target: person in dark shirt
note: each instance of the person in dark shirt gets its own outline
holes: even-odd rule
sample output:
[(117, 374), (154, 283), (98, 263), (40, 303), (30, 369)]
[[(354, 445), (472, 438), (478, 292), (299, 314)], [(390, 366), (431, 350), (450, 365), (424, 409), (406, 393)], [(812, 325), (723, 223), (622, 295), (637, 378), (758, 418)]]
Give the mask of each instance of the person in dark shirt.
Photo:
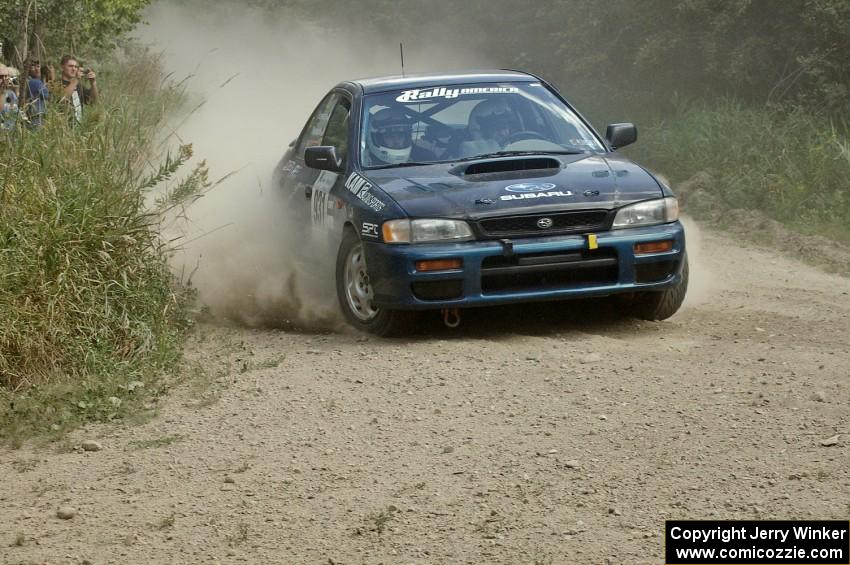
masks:
[[(79, 123), (82, 119), (84, 105), (89, 105), (96, 102), (98, 95), (98, 90), (96, 80), (96, 73), (90, 69), (85, 69), (80, 66), (76, 57), (72, 55), (64, 55), (61, 60), (62, 100), (69, 104), (75, 121)], [(89, 81), (89, 88), (85, 88), (82, 83), (83, 78)]]
[(39, 60), (31, 59), (27, 65), (27, 71), (28, 75), (26, 85), (26, 90), (27, 114), (30, 126), (37, 129), (42, 123), (47, 110), (47, 102), (49, 98), (49, 91), (47, 85), (43, 79)]

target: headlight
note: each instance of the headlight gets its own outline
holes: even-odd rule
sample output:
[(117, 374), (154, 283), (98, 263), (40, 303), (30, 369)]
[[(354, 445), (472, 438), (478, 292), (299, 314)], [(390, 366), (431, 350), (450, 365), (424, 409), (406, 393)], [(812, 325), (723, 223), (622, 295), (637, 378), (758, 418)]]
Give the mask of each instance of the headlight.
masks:
[(397, 244), (406, 243), (423, 243), (443, 241), (467, 241), (473, 239), (473, 235), (468, 224), (464, 221), (441, 219), (399, 219), (385, 222), (382, 227), (384, 242)]
[(614, 220), (612, 228), (617, 229), (653, 225), (677, 221), (679, 214), (677, 198), (670, 197), (654, 200), (641, 202), (621, 208), (617, 213)]

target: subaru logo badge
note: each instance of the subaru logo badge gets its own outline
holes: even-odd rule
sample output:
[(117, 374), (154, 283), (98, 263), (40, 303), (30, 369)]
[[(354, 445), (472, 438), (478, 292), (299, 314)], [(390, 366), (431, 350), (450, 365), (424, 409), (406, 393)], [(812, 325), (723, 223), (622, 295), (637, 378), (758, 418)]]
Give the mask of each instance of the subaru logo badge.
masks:
[(556, 185), (551, 183), (518, 183), (520, 184), (515, 184), (505, 187), (505, 191), (520, 193), (528, 193), (546, 191), (551, 190), (556, 188)]
[(536, 223), (539, 228), (543, 229), (547, 229), (552, 227), (554, 223), (552, 219), (548, 217), (544, 217), (539, 219)]

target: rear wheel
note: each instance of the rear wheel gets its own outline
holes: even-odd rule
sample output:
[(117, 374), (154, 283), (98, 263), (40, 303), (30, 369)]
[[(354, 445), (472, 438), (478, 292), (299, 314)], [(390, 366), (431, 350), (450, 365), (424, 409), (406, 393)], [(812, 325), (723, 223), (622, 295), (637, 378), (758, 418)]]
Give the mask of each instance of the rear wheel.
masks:
[(687, 257), (685, 257), (681, 275), (681, 280), (678, 285), (659, 292), (646, 292), (636, 293), (628, 306), (630, 314), (636, 318), (647, 320), (664, 320), (676, 313), (684, 301), (688, 285), (689, 271)]
[(405, 335), (412, 331), (416, 316), (416, 312), (378, 308), (372, 304), (373, 295), (362, 243), (352, 230), (346, 229), (337, 255), (336, 274), (336, 286), (339, 303), (348, 322), (358, 329), (381, 336)]

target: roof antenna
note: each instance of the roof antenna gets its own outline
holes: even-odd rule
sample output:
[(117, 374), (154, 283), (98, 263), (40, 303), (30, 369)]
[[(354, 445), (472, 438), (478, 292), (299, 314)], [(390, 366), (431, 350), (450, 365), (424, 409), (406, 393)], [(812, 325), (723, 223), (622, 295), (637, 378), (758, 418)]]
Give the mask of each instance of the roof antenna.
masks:
[(400, 53), (401, 63), (402, 77), (405, 77), (404, 64), (404, 58), (403, 43), (400, 42)]

